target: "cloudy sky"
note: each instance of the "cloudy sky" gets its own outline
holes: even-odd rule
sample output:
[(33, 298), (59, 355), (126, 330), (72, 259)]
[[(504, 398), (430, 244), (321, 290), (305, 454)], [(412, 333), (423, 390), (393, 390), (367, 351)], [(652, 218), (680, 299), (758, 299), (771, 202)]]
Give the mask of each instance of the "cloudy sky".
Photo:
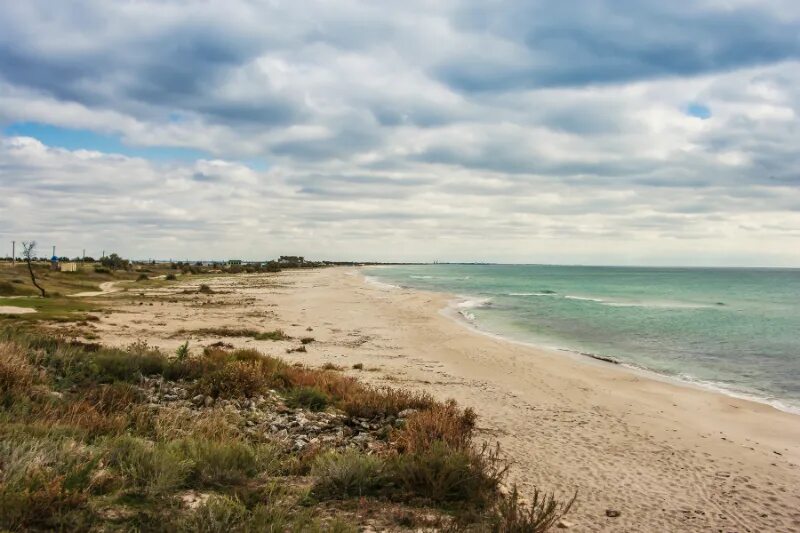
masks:
[(430, 260), (564, 263), (800, 266), (800, 3), (795, 0), (564, 0), (320, 1), (76, 1), (0, 0), (0, 224), (1, 254), (10, 253), (10, 240), (35, 239), (45, 248), (55, 244), (62, 255), (99, 254), (102, 249), (140, 258), (265, 258), (288, 253), (328, 259)]

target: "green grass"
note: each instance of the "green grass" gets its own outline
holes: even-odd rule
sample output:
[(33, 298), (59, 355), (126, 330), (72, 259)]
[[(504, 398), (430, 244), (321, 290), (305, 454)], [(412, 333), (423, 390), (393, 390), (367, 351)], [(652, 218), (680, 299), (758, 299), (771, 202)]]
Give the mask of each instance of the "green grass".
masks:
[(0, 315), (4, 320), (29, 321), (78, 321), (90, 319), (87, 314), (101, 309), (100, 304), (81, 299), (64, 297), (55, 297), (42, 298), (35, 296), (24, 297), (0, 298), (0, 306), (11, 306), (35, 309), (36, 313), (12, 314)]

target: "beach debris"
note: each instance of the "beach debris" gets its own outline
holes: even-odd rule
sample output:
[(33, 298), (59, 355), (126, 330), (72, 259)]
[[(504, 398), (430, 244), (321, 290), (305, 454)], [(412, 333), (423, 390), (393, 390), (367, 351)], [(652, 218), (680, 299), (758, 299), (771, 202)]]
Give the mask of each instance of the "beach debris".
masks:
[(616, 518), (614, 517), (619, 517), (622, 513), (618, 510), (612, 509), (606, 509), (605, 513), (607, 517)]
[(557, 522), (556, 527), (562, 529), (566, 529), (570, 528), (574, 526), (574, 523), (568, 521), (564, 519), (562, 519)]

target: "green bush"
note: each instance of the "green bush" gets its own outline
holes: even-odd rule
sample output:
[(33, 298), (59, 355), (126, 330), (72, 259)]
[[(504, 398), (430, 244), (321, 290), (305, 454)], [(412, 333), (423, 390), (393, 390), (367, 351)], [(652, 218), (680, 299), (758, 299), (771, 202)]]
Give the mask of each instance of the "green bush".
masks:
[(386, 477), (384, 473), (384, 462), (377, 457), (368, 455), (355, 450), (348, 450), (344, 452), (330, 452), (319, 457), (314, 464), (311, 473), (315, 480), (312, 490), (313, 495), (322, 499), (335, 499), (366, 496), (378, 494), (386, 483)]
[(330, 404), (330, 399), (325, 393), (314, 387), (299, 387), (289, 391), (286, 398), (287, 404), (293, 407), (304, 407), (314, 411), (324, 410)]
[(165, 280), (170, 281), (175, 281), (177, 278), (175, 274), (174, 273), (170, 273), (165, 276)]
[(186, 481), (193, 465), (175, 447), (165, 443), (153, 444), (142, 439), (130, 436), (124, 436), (114, 439), (109, 445), (108, 464), (122, 475), (128, 487), (135, 492), (153, 497), (169, 493), (182, 486)]
[(280, 450), (274, 446), (266, 444), (251, 444), (239, 441), (218, 441), (206, 439), (194, 438), (176, 442), (177, 449), (183, 457), (187, 459), (193, 464), (192, 473), (192, 479), (200, 484), (213, 486), (238, 484), (246, 481), (260, 474), (270, 474), (278, 470), (281, 454)]
[(500, 459), (498, 450), (493, 451), (485, 447), (482, 451), (452, 449), (443, 442), (437, 441), (432, 443), (427, 450), (398, 455), (390, 465), (390, 476), (403, 495), (410, 497), (423, 497), (439, 503), (448, 502), (458, 502), (477, 508), (484, 508), (492, 502), (497, 495), (499, 484), (508, 468)]
[(146, 281), (150, 278), (144, 273), (140, 273), (137, 277), (136, 281), (139, 282)]
[(251, 397), (265, 393), (269, 388), (260, 365), (255, 362), (235, 361), (226, 364), (220, 369), (202, 376), (195, 385), (195, 390), (200, 393), (226, 399), (232, 398)]

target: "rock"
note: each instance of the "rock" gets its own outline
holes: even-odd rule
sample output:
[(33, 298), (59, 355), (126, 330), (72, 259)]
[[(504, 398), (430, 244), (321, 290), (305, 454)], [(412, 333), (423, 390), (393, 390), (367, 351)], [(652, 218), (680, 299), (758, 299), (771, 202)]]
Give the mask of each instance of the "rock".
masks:
[(202, 394), (198, 394), (192, 398), (192, 402), (196, 405), (200, 405), (204, 403), (205, 396)]
[(607, 517), (619, 517), (621, 514), (620, 510), (608, 509), (605, 512), (605, 513)]
[(411, 415), (417, 412), (417, 409), (409, 408), (399, 412), (398, 415), (399, 418), (406, 418)]
[(558, 528), (565, 529), (572, 527), (574, 525), (573, 523), (563, 519), (562, 519), (558, 521), (556, 525)]
[(211, 407), (214, 403), (214, 399), (210, 396), (205, 396), (203, 402), (203, 404), (207, 407)]

